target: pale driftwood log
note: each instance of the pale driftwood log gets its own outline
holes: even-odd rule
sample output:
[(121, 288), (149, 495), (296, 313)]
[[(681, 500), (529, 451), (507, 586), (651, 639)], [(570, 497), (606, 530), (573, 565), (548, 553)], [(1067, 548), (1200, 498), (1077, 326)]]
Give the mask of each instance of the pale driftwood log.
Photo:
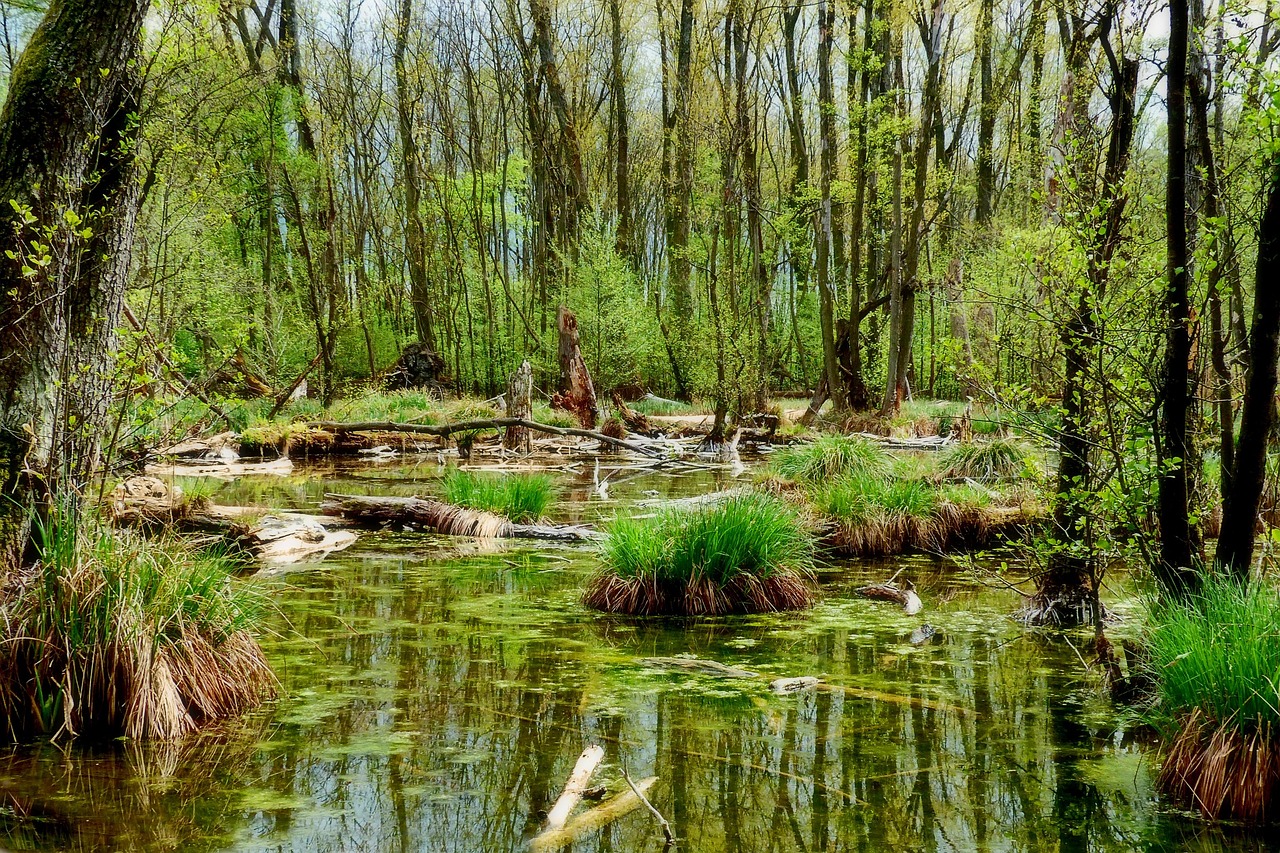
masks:
[(263, 562), (278, 564), (293, 563), (308, 559), (320, 559), (329, 554), (349, 547), (358, 537), (350, 530), (328, 530), (317, 517), (293, 513), (262, 515), (259, 508), (219, 506), (202, 499), (185, 500), (179, 487), (170, 487), (156, 477), (132, 477), (117, 486), (105, 501), (103, 509), (108, 518), (117, 525), (153, 530), (171, 530), (188, 533), (212, 533)]
[(558, 799), (548, 813), (545, 827), (547, 831), (556, 831), (564, 828), (570, 814), (581, 799), (588, 786), (592, 775), (603, 759), (604, 751), (601, 746), (593, 744), (588, 746), (580, 755)]
[(455, 433), (516, 426), (553, 435), (583, 437), (609, 444), (654, 458), (663, 458), (662, 454), (651, 448), (635, 442), (614, 438), (592, 430), (554, 426), (518, 418), (496, 418), (468, 421), (442, 425), (406, 424), (388, 421), (353, 422), (349, 423), (326, 421), (309, 422), (308, 427), (326, 430), (337, 434), (355, 432), (384, 432), (427, 435), (447, 437)]
[(569, 822), (562, 830), (544, 832), (532, 839), (530, 846), (531, 853), (552, 853), (578, 841), (585, 836), (634, 811), (643, 805), (641, 800), (657, 782), (657, 777), (648, 777), (635, 783), (633, 790), (628, 790), (593, 808), (580, 814)]
[(769, 686), (772, 692), (783, 695), (799, 692), (820, 685), (820, 679), (813, 676), (802, 676), (798, 677), (781, 678), (771, 681)]
[[(513, 419), (526, 420), (532, 418), (532, 391), (533, 387), (532, 368), (529, 360), (524, 360), (519, 368), (512, 376), (509, 382), (507, 397), (507, 415)], [(531, 451), (531, 442), (529, 428), (521, 426), (508, 426), (505, 431), (503, 445), (507, 450), (518, 450), (526, 454)]]
[(602, 534), (586, 526), (519, 524), (494, 514), (465, 508), (432, 499), (416, 497), (364, 496), (328, 494), (320, 510), (325, 514), (339, 516), (364, 526), (383, 527), (390, 525), (409, 525), (424, 528), (439, 534), (488, 538), (524, 538), (551, 541), (574, 542), (594, 540)]
[(167, 479), (175, 477), (210, 477), (218, 479), (233, 479), (237, 477), (255, 475), (284, 476), (292, 473), (293, 463), (286, 456), (269, 462), (253, 463), (231, 462), (214, 462), (198, 464), (190, 464), (146, 465), (145, 472), (150, 475)]
[(331, 553), (345, 549), (356, 541), (357, 535), (349, 530), (328, 530), (313, 518), (306, 516), (279, 516), (269, 515), (261, 518), (240, 541), (252, 554), (265, 563), (280, 564), (291, 564), (310, 559), (321, 559)]
[(666, 499), (647, 499), (635, 502), (634, 507), (692, 508), (716, 504), (732, 498), (748, 494), (750, 490), (745, 487), (737, 487), (706, 494), (684, 498)]
[(229, 462), (236, 462), (239, 458), (239, 440), (236, 433), (228, 431), (204, 438), (189, 438), (157, 451), (157, 455), (163, 458), (182, 460)]
[(911, 438), (898, 436), (884, 436), (865, 432), (851, 433), (851, 434), (876, 443), (888, 449), (919, 450), (939, 450), (949, 447), (955, 443), (951, 438), (940, 436), (927, 436)]

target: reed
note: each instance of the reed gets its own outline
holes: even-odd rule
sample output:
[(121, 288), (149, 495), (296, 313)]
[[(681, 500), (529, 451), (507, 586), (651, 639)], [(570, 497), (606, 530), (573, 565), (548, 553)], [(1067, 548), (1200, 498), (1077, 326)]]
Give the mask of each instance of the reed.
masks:
[(6, 578), (0, 594), (0, 710), (8, 736), (15, 740), (41, 735), (174, 739), (212, 721), (249, 710), (275, 691), (275, 679), (252, 633), (265, 604), (255, 589), (230, 577), (226, 563), (215, 555), (194, 551), (174, 541), (147, 540), (64, 512), (37, 528), (38, 563)]
[(1262, 824), (1275, 818), (1280, 781), (1280, 608), (1280, 591), (1268, 583), (1254, 582), (1244, 587), (1224, 578), (1207, 578), (1201, 593), (1185, 602), (1161, 603), (1154, 608), (1149, 643), (1151, 672), (1157, 691), (1147, 718), (1170, 744), (1157, 780), (1162, 791), (1179, 805), (1196, 810), (1206, 817)]
[(534, 522), (542, 518), (554, 499), (554, 483), (547, 474), (491, 474), (452, 469), (444, 477), (444, 500), (449, 504), (496, 514), (518, 523)]
[(879, 445), (861, 437), (824, 434), (810, 443), (791, 446), (778, 453), (772, 466), (779, 476), (798, 481), (814, 483), (837, 477), (852, 476), (871, 478), (883, 478), (889, 476), (892, 459)]
[(608, 538), (601, 547), (603, 566), (591, 580), (584, 598), (586, 605), (603, 611), (639, 615), (709, 615), (799, 609), (813, 605), (813, 594), (809, 585), (813, 564), (813, 541), (798, 513), (783, 500), (766, 494), (746, 494), (712, 506), (688, 510), (669, 510), (647, 519), (620, 518), (611, 525)]

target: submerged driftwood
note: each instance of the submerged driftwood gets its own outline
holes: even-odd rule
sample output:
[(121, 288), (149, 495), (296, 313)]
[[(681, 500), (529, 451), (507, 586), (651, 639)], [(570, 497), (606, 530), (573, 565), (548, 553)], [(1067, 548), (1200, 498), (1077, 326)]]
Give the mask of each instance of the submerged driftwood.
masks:
[(713, 660), (696, 658), (674, 657), (652, 657), (643, 659), (643, 663), (665, 669), (679, 669), (722, 678), (747, 679), (754, 679), (759, 677), (758, 673), (752, 671), (726, 665)]
[(571, 813), (581, 799), (586, 791), (592, 775), (603, 759), (605, 749), (593, 743), (587, 747), (578, 758), (561, 794), (547, 815), (546, 831), (554, 831), (563, 829)]
[[(543, 831), (531, 840), (530, 849), (536, 853), (559, 850), (642, 806), (646, 806), (656, 815), (662, 824), (666, 823), (647, 800), (646, 793), (657, 781), (657, 777), (650, 777), (634, 784), (624, 771), (623, 776), (630, 789), (570, 820), (570, 815), (582, 799), (593, 796), (595, 792), (588, 789), (591, 777), (604, 758), (604, 750), (601, 746), (593, 744), (586, 747), (577, 760), (560, 795), (547, 814)], [(667, 838), (671, 837), (669, 827), (665, 830)], [(601, 797), (604, 790), (603, 785), (598, 791)]]
[(326, 515), (339, 516), (361, 525), (379, 528), (395, 525), (416, 527), (444, 535), (490, 538), (525, 538), (551, 541), (578, 542), (597, 539), (601, 534), (589, 527), (573, 525), (554, 525), (520, 524), (491, 513), (457, 506), (433, 499), (416, 497), (362, 496), (329, 494), (321, 508)]

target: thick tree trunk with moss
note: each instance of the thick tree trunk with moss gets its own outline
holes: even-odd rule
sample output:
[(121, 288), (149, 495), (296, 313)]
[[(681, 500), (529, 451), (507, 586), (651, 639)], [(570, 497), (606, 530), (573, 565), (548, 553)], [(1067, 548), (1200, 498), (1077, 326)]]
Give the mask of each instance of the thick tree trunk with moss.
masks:
[(0, 260), (0, 449), (4, 500), (0, 502), (0, 558), (14, 566), (29, 549), (30, 519), (56, 502), (83, 498), (98, 466), (112, 379), (114, 337), (122, 306), (138, 201), (132, 166), (137, 133), (138, 89), (133, 63), (139, 48), (141, 25), (149, 4), (144, 0), (54, 0), (14, 71), (0, 121), (0, 192), (5, 214)]

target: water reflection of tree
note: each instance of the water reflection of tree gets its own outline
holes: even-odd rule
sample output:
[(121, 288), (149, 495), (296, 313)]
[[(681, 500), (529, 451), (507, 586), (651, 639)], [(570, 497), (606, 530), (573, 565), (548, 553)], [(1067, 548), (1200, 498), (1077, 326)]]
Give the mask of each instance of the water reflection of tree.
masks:
[[(1046, 849), (1086, 840), (1092, 847), (1124, 846), (1150, 807), (1090, 783), (1080, 764), (1100, 748), (1099, 734), (1082, 725), (1078, 706), (1064, 702), (1091, 689), (1069, 676), (1080, 668), (1071, 650), (1018, 639), (1018, 629), (957, 620), (941, 645), (910, 647), (903, 629), (774, 617), (697, 623), (617, 623), (570, 610), (576, 576), (512, 568), (481, 558), (439, 564), (389, 556), (348, 560), (326, 571), (296, 577), (281, 606), (296, 634), (281, 634), (273, 654), (289, 693), (270, 735), (273, 748), (210, 760), (203, 772), (217, 781), (196, 795), (259, 843), (299, 849), (518, 850), (539, 823), (584, 744), (603, 742), (609, 754), (600, 779), (616, 778), (620, 762), (635, 776), (659, 775), (653, 797), (689, 850), (719, 851), (983, 848)], [(640, 659), (684, 651), (780, 674), (820, 674), (828, 688), (791, 697), (772, 696), (763, 679), (729, 683), (646, 668)], [(655, 828), (641, 812), (574, 846), (575, 853), (656, 848)], [(168, 800), (157, 800), (146, 814), (153, 835), (198, 836)], [(261, 809), (243, 808), (227, 790), (250, 786), (276, 794)], [(139, 848), (164, 846), (144, 837)]]

